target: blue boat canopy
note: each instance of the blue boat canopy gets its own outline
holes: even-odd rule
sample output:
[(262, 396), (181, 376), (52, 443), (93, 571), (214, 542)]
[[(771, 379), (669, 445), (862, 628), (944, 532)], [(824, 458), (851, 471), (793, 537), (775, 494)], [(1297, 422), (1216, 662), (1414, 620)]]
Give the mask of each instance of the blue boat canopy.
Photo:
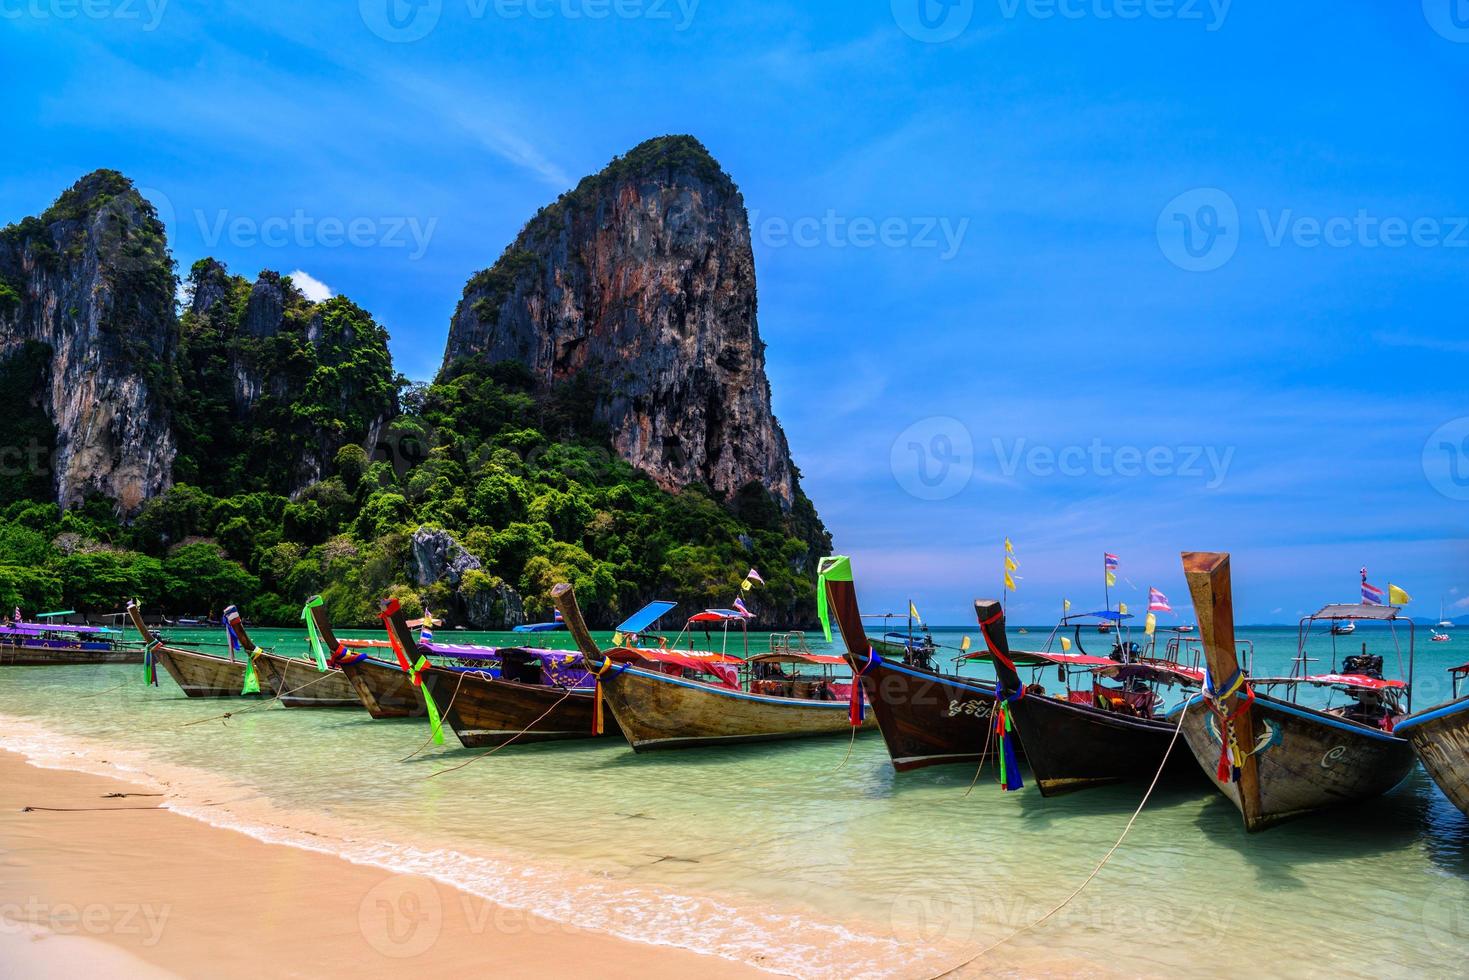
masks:
[(564, 623), (558, 622), (544, 623), (526, 624), (514, 627), (512, 632), (519, 633), (537, 633), (554, 631), (564, 628)]
[(616, 628), (617, 632), (638, 634), (643, 633), (677, 605), (673, 601), (659, 600), (650, 603), (642, 609), (635, 613)]
[(1134, 618), (1132, 614), (1122, 614), (1115, 610), (1104, 610), (1070, 616), (1068, 619), (1081, 618), (1095, 618), (1115, 622)]

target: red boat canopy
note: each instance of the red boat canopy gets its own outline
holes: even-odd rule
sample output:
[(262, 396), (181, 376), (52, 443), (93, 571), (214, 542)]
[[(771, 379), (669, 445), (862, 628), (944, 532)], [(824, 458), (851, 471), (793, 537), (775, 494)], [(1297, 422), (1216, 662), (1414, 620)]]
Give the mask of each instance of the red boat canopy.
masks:
[[(1013, 662), (1018, 666), (1035, 666), (1054, 665), (1084, 668), (1122, 667), (1121, 662), (1105, 657), (1083, 654), (1023, 651), (1012, 651), (1011, 656)], [(992, 658), (989, 650), (980, 650), (968, 655), (965, 660), (986, 660)]]
[(739, 664), (743, 662), (740, 658), (724, 654), (647, 648), (614, 648), (605, 652), (607, 657), (615, 661), (629, 663), (640, 661), (675, 665), (698, 671), (709, 672), (713, 664)]
[(1375, 678), (1359, 674), (1327, 674), (1296, 678), (1285, 677), (1269, 678), (1260, 678), (1253, 681), (1258, 684), (1274, 684), (1303, 683), (1315, 686), (1324, 686), (1378, 690), (1406, 689), (1407, 685), (1405, 681), (1394, 679), (1388, 680)]
[(388, 640), (345, 638), (338, 641), (349, 649), (372, 648), (391, 648), (392, 644)]

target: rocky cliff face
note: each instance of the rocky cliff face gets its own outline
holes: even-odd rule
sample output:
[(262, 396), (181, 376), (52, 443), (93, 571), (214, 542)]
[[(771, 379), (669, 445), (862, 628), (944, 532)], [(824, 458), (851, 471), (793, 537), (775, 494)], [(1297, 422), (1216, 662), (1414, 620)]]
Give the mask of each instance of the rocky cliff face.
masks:
[(757, 323), (755, 276), (747, 215), (740, 191), (696, 139), (679, 136), (647, 141), (543, 210), (525, 228), (496, 264), (470, 280), (451, 323), (444, 370), (469, 362), (520, 361), (546, 386), (575, 379), (592, 386), (597, 419), (608, 426), (616, 452), (671, 491), (699, 482), (728, 498), (751, 482), (761, 485), (788, 511), (797, 497), (796, 478), (785, 436), (774, 417)]
[(39, 343), (49, 352), (41, 382), (42, 407), (56, 429), (49, 462), (57, 501), (70, 506), (95, 493), (111, 498), (128, 514), (169, 484), (175, 446), (166, 403), (166, 376), (178, 332), (174, 314), (174, 277), (162, 227), (152, 206), (118, 172), (97, 171), (78, 182), (41, 216), (23, 220), (0, 231), (0, 358), (12, 357)]

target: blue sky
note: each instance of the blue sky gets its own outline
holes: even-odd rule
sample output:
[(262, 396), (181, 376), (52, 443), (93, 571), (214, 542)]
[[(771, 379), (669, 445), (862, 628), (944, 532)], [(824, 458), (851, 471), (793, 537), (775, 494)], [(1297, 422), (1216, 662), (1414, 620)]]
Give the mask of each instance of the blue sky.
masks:
[(1251, 5), (1182, 0), (849, 0), (840, 4), (670, 0), (390, 0), (314, 4), (93, 0), (0, 0), (0, 58), (9, 100), (0, 220), (37, 212), (84, 171), (121, 168), (161, 207), (181, 267), (212, 253), (240, 274), (300, 271), (369, 308), (390, 329), (400, 370), (427, 379), (439, 364), (450, 313), (468, 275), (492, 262), (534, 210), (642, 139), (674, 131), (698, 135), (742, 187), (754, 226), (761, 322), (777, 406), (810, 494), (857, 570), (868, 607), (897, 606), (911, 592), (933, 622), (968, 623), (970, 599), (997, 587), (1003, 537), (1014, 539), (1022, 569), (1011, 618), (1045, 622), (1066, 596), (1081, 606), (1100, 602), (1102, 552), (1123, 557), (1121, 598), (1138, 605), (1152, 583), (1186, 607), (1180, 549), (1232, 550), (1241, 621), (1287, 621), (1323, 602), (1353, 597), (1358, 567), (1410, 589), (1417, 614), (1435, 615), (1441, 595), (1469, 615), (1469, 403), (1461, 395), (1469, 349), (1469, 183), (1465, 179), (1469, 22), (1443, 3)]

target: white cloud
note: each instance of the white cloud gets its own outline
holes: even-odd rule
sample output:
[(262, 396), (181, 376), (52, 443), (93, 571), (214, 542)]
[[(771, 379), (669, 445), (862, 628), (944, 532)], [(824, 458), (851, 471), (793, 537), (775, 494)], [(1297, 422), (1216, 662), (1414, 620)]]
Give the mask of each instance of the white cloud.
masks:
[(1456, 601), (1452, 604), (1452, 608), (1459, 609), (1469, 609), (1469, 595)]
[(302, 270), (298, 269), (289, 273), (289, 277), (298, 289), (312, 302), (322, 302), (334, 296), (333, 290), (324, 283)]

